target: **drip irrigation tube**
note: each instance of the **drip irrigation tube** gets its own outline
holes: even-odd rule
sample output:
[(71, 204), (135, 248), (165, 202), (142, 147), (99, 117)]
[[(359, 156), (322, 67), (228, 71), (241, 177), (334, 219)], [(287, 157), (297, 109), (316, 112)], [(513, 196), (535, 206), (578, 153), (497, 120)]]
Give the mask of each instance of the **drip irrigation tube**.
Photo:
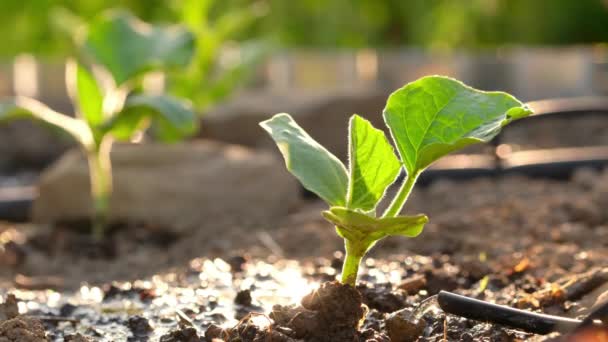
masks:
[(442, 291), (438, 294), (437, 300), (441, 309), (447, 313), (479, 321), (500, 324), (535, 334), (547, 334), (553, 332), (569, 333), (575, 330), (584, 322), (579, 320), (550, 315), (543, 314), (512, 308), (507, 306), (499, 305), (455, 294), (450, 292)]

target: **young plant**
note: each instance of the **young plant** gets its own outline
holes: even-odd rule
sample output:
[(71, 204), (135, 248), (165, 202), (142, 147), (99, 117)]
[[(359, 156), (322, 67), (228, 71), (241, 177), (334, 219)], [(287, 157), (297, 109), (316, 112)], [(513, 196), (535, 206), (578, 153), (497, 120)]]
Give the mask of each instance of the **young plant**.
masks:
[(264, 4), (256, 2), (238, 7), (228, 5), (225, 1), (211, 0), (183, 0), (179, 2), (178, 13), (181, 22), (194, 34), (196, 45), (196, 50), (191, 62), (188, 67), (171, 74), (170, 92), (178, 96), (191, 99), (197, 110), (201, 111), (207, 109), (211, 105), (224, 99), (245, 81), (251, 77), (255, 71), (257, 66), (267, 54), (268, 48), (264, 42), (251, 40), (239, 43), (239, 51), (230, 55), (222, 56), (222, 51), (237, 37), (251, 28), (267, 12)]
[[(276, 142), (285, 160), (287, 168), (304, 186), (324, 200), (331, 207), (322, 213), (325, 219), (334, 224), (338, 235), (345, 240), (345, 260), (340, 281), (355, 286), (360, 261), (374, 244), (385, 237), (396, 235), (414, 237), (420, 234), (428, 220), (426, 215), (398, 216), (413, 188), (419, 175), (431, 164), (446, 154), (472, 144), (487, 142), (499, 133), (502, 127), (514, 120), (530, 115), (531, 111), (511, 95), (501, 92), (484, 92), (469, 87), (454, 79), (438, 76), (429, 76), (408, 84), (390, 95), (383, 113), (384, 119), (399, 153), (400, 159), (395, 154), (393, 148), (382, 131), (373, 127), (370, 122), (355, 114), (351, 117), (349, 125), (349, 168), (312, 138), (287, 113), (278, 114), (260, 124)], [(396, 179), (404, 168), (407, 176), (386, 210), (380, 215), (375, 212), (387, 189)]]
[(188, 64), (193, 52), (193, 38), (185, 29), (157, 27), (150, 26), (122, 12), (113, 12), (102, 16), (90, 25), (83, 44), (85, 54), (104, 69), (110, 76), (105, 89), (84, 65), (69, 61), (66, 70), (66, 80), (68, 91), (76, 109), (76, 118), (56, 112), (37, 100), (20, 96), (0, 103), (0, 122), (24, 118), (37, 120), (65, 131), (77, 141), (85, 152), (88, 161), (93, 209), (93, 233), (96, 238), (102, 238), (107, 219), (112, 188), (112, 177), (110, 155), (112, 145), (115, 140), (131, 140), (133, 136), (145, 129), (151, 121), (155, 121), (156, 135), (164, 141), (174, 141), (184, 136), (194, 133), (197, 127), (194, 114), (188, 104), (171, 97), (140, 94), (133, 92), (144, 72)]

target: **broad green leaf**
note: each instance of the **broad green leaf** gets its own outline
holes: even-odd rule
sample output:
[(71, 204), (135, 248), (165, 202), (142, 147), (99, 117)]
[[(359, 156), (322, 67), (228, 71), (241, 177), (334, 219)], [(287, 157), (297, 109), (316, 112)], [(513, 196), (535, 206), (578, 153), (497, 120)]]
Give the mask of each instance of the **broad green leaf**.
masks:
[(428, 216), (420, 214), (413, 216), (401, 216), (386, 218), (376, 218), (357, 211), (342, 207), (331, 207), (330, 210), (323, 211), (323, 216), (330, 222), (336, 226), (340, 235), (346, 238), (357, 240), (363, 240), (370, 239), (374, 241), (390, 235), (399, 235), (409, 237), (414, 237), (418, 235), (422, 232), (424, 226), (428, 221)]
[(145, 128), (145, 124), (155, 123), (155, 135), (160, 139), (167, 142), (173, 142), (197, 132), (198, 122), (190, 104), (167, 96), (150, 96), (141, 94), (129, 97), (126, 101), (123, 110), (104, 125), (104, 128), (116, 138), (120, 140), (130, 140), (136, 131)]
[(45, 105), (38, 101), (30, 98), (22, 97), (17, 97), (9, 101), (0, 102), (0, 122), (21, 119), (32, 119), (43, 123), (52, 127), (58, 128), (66, 132), (76, 139), (80, 143), (86, 147), (91, 147), (94, 143), (92, 133), (85, 123), (54, 111)]
[(350, 135), (349, 148), (350, 175), (347, 202), (347, 207), (361, 209), (367, 211), (373, 210), (384, 195), (388, 186), (394, 182), (400, 171), (401, 164), (395, 155), (393, 148), (382, 131), (374, 128), (370, 122), (357, 115), (353, 115), (350, 120), (349, 135)]
[(97, 62), (104, 66), (113, 76), (117, 86), (149, 70), (184, 66), (189, 63), (194, 51), (194, 37), (190, 32), (181, 26), (167, 27), (153, 26), (143, 22), (125, 12), (115, 11), (104, 14), (90, 24), (84, 44), (84, 51)]
[(346, 197), (348, 180), (347, 172), (342, 162), (313, 139), (287, 114), (281, 113), (274, 116), (268, 120), (261, 122), (260, 126), (266, 130), (275, 141), (284, 158), (288, 170), (295, 175), (305, 188), (316, 194), (331, 205), (344, 206)]
[(423, 170), (436, 160), (451, 152), (472, 144), (489, 141), (500, 132), (501, 128), (513, 120), (528, 116), (533, 112), (511, 95), (501, 92), (484, 92), (469, 87), (454, 79), (438, 76), (429, 76), (410, 83), (393, 93), (389, 98), (383, 114), (408, 173), (413, 174)]
[(78, 108), (78, 115), (90, 125), (94, 127), (102, 123), (104, 118), (103, 113), (103, 94), (95, 78), (80, 64), (71, 60), (67, 65), (67, 79), (68, 91), (71, 97)]

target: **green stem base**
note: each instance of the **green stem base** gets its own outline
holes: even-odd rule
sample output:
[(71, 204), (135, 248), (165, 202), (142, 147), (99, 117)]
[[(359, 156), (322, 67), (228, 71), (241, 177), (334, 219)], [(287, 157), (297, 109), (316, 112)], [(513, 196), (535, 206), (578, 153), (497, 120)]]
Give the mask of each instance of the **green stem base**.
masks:
[(357, 279), (358, 271), (360, 264), (367, 248), (362, 248), (361, 244), (354, 243), (349, 240), (345, 240), (345, 258), (342, 270), (341, 281), (343, 284), (347, 284), (355, 287)]

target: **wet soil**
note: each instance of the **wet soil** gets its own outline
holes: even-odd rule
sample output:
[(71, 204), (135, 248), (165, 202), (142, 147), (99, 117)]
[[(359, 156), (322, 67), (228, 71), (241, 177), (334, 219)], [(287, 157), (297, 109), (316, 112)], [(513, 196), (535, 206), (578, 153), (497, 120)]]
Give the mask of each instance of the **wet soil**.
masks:
[[(343, 289), (334, 282), (340, 271), (342, 242), (318, 214), (325, 206), (318, 202), (308, 202), (287, 218), (269, 227), (227, 227), (225, 236), (210, 236), (201, 231), (198, 236), (178, 237), (170, 244), (160, 246), (145, 238), (137, 240), (134, 233), (116, 232), (118, 252), (114, 258), (102, 258), (64, 248), (52, 254), (32, 247), (32, 236), (42, 236), (32, 226), (4, 226), (0, 238), (4, 255), (10, 255), (8, 251), (21, 250), (24, 256), (3, 259), (14, 261), (1, 268), (0, 277), (4, 282), (0, 294), (14, 293), (19, 301), (19, 312), (43, 321), (49, 340), (58, 341), (76, 334), (98, 341), (204, 341), (213, 338), (236, 341), (409, 341), (487, 341), (552, 340), (560, 335), (539, 336), (501, 326), (478, 322), (446, 314), (433, 303), (428, 310), (420, 310), (419, 304), (442, 289), (497, 303), (540, 312), (576, 318), (584, 317), (592, 306), (608, 296), (608, 178), (608, 173), (580, 169), (569, 182), (563, 182), (515, 177), (461, 182), (439, 181), (426, 188), (416, 190), (404, 211), (410, 213), (425, 212), (432, 220), (417, 239), (390, 238), (381, 242), (364, 262), (357, 289)], [(37, 282), (51, 276), (64, 282), (53, 290), (39, 290), (23, 281)]]

